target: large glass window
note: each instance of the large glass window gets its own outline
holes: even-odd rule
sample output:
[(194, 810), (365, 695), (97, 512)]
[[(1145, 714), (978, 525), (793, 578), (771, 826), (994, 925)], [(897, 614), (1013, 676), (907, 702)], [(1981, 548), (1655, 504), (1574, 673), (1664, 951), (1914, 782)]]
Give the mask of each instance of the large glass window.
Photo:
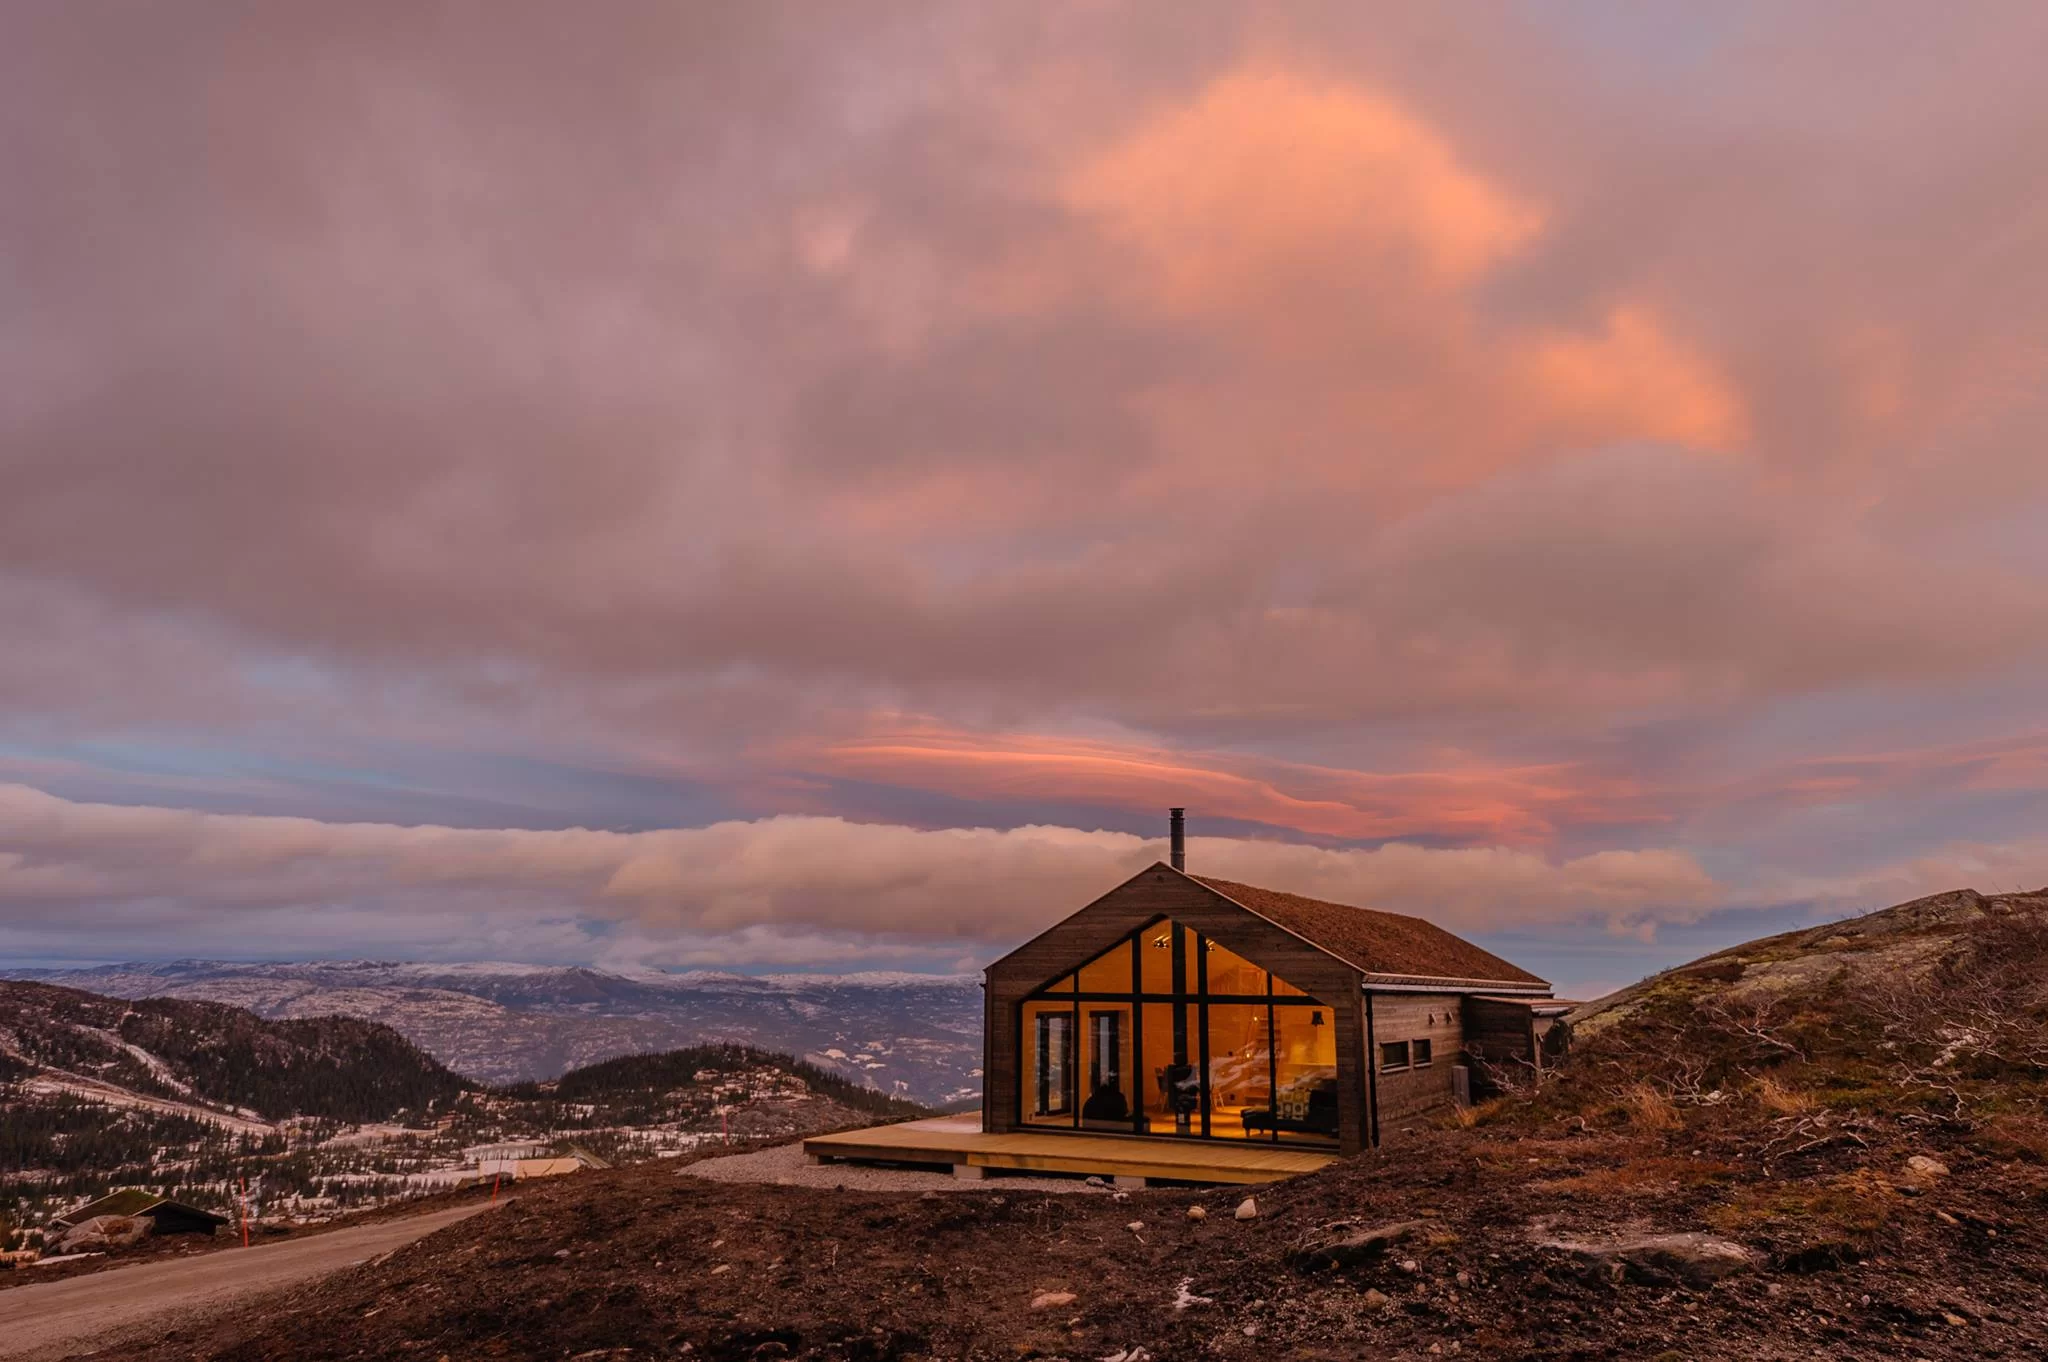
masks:
[(1281, 1140), (1315, 1140), (1336, 1138), (1339, 1131), (1335, 1030), (1330, 1011), (1322, 1006), (1304, 1007), (1274, 1007), (1274, 1130)]
[(1075, 1117), (1074, 1008), (1070, 1001), (1025, 1003), (1024, 1009), (1024, 1061), (1021, 1074), (1024, 1087), (1023, 1119), (1030, 1124), (1073, 1125)]
[(1131, 1050), (1133, 1033), (1131, 1004), (1082, 1003), (1085, 1046), (1083, 1099), (1080, 1114), (1083, 1127), (1128, 1131), (1137, 1106)]
[(1159, 919), (1043, 989), (1023, 1005), (1020, 1080), (1024, 1121), (1034, 1126), (1144, 1134), (1326, 1143), (1338, 1138), (1334, 1010), (1236, 953), (1168, 919)]
[(1087, 964), (1078, 973), (1079, 991), (1086, 993), (1104, 993), (1127, 994), (1132, 990), (1132, 948), (1128, 940)]
[(1261, 1130), (1261, 1117), (1270, 1113), (1272, 1093), (1271, 1009), (1263, 1004), (1213, 1004), (1208, 1007), (1210, 1134), (1225, 1137), (1270, 1136), (1270, 1130)]
[(1216, 995), (1242, 995), (1263, 996), (1268, 993), (1268, 975), (1264, 970), (1214, 942), (1209, 942), (1207, 949), (1207, 992)]

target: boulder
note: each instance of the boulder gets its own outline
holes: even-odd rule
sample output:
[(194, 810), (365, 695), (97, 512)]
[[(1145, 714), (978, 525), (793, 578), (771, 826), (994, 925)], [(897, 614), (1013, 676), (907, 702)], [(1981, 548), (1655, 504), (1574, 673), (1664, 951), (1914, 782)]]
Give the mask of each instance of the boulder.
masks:
[(1755, 1256), (1744, 1246), (1701, 1233), (1694, 1232), (1598, 1241), (1547, 1240), (1537, 1247), (1570, 1255), (1588, 1275), (1653, 1285), (1682, 1284), (1698, 1287), (1752, 1268)]
[(1255, 1199), (1247, 1196), (1237, 1207), (1235, 1213), (1235, 1218), (1240, 1221), (1248, 1221), (1258, 1217), (1258, 1209)]
[(1946, 1176), (1950, 1173), (1949, 1167), (1940, 1161), (1928, 1156), (1915, 1154), (1906, 1160), (1905, 1167), (1908, 1175), (1929, 1180)]
[(1362, 1228), (1350, 1222), (1339, 1222), (1317, 1230), (1288, 1252), (1287, 1261), (1296, 1271), (1313, 1272), (1359, 1266), (1380, 1259), (1394, 1246), (1410, 1239), (1424, 1227), (1424, 1221), (1403, 1221)]
[(1030, 1302), (1030, 1309), (1037, 1310), (1059, 1307), (1072, 1304), (1077, 1298), (1076, 1293), (1047, 1291), (1038, 1293)]

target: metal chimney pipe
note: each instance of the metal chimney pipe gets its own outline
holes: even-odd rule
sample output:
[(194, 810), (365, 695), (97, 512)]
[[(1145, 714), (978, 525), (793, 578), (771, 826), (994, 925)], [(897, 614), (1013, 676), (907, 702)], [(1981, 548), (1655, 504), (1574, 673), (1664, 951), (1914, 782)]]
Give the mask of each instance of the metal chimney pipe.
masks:
[(1170, 817), (1170, 864), (1176, 870), (1185, 872), (1185, 810), (1181, 807), (1174, 807), (1169, 809)]

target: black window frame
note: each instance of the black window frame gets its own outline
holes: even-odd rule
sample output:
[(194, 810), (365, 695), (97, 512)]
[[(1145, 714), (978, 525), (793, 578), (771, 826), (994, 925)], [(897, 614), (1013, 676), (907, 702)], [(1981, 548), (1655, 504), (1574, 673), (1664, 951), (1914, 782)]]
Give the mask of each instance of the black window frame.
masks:
[[(1381, 1073), (1407, 1072), (1414, 1067), (1410, 1040), (1384, 1041), (1379, 1044), (1378, 1068)], [(1390, 1063), (1388, 1058), (1397, 1051), (1401, 1057), (1399, 1061)]]

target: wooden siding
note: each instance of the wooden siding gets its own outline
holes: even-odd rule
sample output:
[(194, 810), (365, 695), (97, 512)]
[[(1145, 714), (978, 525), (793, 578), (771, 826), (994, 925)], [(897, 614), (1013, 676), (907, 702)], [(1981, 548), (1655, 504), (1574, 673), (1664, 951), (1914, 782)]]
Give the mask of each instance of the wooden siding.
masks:
[(1393, 1072), (1379, 1066), (1379, 1048), (1371, 1056), (1374, 1068), (1382, 1139), (1397, 1131), (1399, 1124), (1451, 1104), (1453, 1097), (1453, 1067), (1462, 1062), (1463, 1015), (1471, 1000), (1453, 994), (1375, 993), (1373, 997), (1374, 1042), (1378, 1048), (1393, 1042), (1428, 1040), (1433, 1048), (1430, 1066)]
[(1169, 917), (1205, 935), (1330, 1006), (1335, 1026), (1341, 1152), (1354, 1154), (1364, 1145), (1366, 1124), (1360, 980), (1358, 970), (1162, 864), (1153, 865), (990, 966), (985, 975), (984, 1127), (993, 1134), (1020, 1130), (1018, 1067), (1020, 1061), (1019, 1006), (1027, 995), (1115, 944), (1119, 939), (1159, 917)]
[(1465, 1049), (1474, 1059), (1494, 1064), (1528, 1064), (1533, 1060), (1536, 1040), (1532, 1010), (1528, 1005), (1500, 999), (1472, 998), (1467, 1001)]

